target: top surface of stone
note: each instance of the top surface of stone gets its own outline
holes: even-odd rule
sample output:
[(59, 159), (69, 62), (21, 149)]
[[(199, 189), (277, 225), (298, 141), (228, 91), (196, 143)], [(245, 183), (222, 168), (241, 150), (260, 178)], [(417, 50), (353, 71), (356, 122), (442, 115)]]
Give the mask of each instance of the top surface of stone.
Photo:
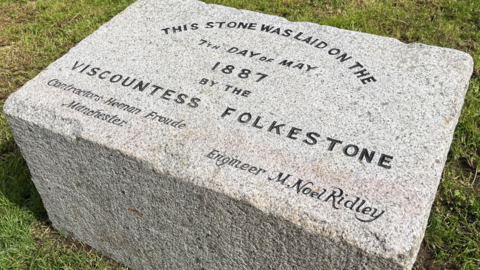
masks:
[[(337, 237), (370, 252), (401, 261), (401, 256), (417, 252), (421, 240), (471, 75), (473, 63), (470, 55), (455, 50), (417, 44), (406, 44), (394, 39), (302, 22), (290, 22), (283, 18), (189, 0), (140, 0), (76, 46), (10, 97), (5, 107), (5, 112), (71, 137), (80, 137), (128, 154), (150, 163), (162, 172), (246, 201), (266, 212), (283, 217), (311, 231), (330, 237)], [(284, 182), (275, 180), (280, 173), (287, 178)]]

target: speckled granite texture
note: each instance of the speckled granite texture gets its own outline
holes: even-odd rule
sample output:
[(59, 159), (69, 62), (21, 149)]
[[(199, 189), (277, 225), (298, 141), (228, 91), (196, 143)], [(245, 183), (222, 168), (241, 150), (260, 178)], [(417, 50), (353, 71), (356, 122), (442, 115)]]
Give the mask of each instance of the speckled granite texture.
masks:
[(189, 0), (140, 0), (92, 34), (8, 98), (4, 112), (31, 171), (33, 179), (55, 228), (83, 241), (116, 260), (135, 269), (411, 269), (423, 237), (429, 214), (472, 72), (473, 60), (468, 54), (455, 50), (417, 44), (404, 44), (398, 40), (303, 22), (289, 22), (283, 18)]

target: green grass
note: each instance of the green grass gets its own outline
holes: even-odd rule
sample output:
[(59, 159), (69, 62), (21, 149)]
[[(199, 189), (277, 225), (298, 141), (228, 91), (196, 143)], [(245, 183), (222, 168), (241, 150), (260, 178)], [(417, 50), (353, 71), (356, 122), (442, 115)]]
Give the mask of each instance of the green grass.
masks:
[[(412, 1), (408, 0), (386, 1), (360, 0), (344, 1), (328, 0), (324, 1), (310, 0), (207, 0), (207, 2), (278, 15), (293, 21), (308, 21), (353, 30), (397, 38), (404, 42), (417, 42), (462, 50), (472, 55), (475, 62), (474, 72), (461, 117), (457, 126), (440, 187), (431, 214), (425, 238), (426, 246), (422, 251), (430, 257), (440, 269), (480, 269), (480, 78), (480, 0), (455, 1), (451, 0)], [(45, 0), (30, 1), (24, 0), (0, 0), (0, 107), (9, 95), (66, 52), (77, 43), (130, 4), (133, 0), (79, 0), (75, 1)], [(31, 181), (28, 169), (5, 121), (4, 116), (0, 114), (0, 269), (122, 269), (119, 265), (104, 258), (87, 246), (67, 238), (51, 229), (40, 198)], [(429, 269), (431, 262), (417, 261), (416, 269)]]

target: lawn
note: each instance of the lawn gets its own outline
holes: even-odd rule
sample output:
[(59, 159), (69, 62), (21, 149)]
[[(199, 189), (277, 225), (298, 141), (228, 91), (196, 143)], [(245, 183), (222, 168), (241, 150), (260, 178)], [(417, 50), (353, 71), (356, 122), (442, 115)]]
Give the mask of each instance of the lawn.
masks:
[[(293, 21), (308, 21), (341, 28), (396, 38), (407, 43), (415, 42), (457, 49), (471, 54), (475, 62), (475, 68), (460, 119), (456, 129), (436, 200), (433, 206), (421, 252), (416, 264), (415, 269), (480, 269), (480, 61), (480, 0), (430, 0), (418, 1), (402, 0), (392, 1), (350, 0), (346, 1), (326, 0), (205, 0), (208, 2), (281, 16)], [(104, 23), (131, 4), (134, 0), (36, 0), (0, 0), (0, 110), (8, 96)], [(125, 269), (84, 244), (69, 238), (52, 229), (41, 200), (30, 178), (28, 168), (12, 136), (3, 114), (0, 114), (0, 269)]]

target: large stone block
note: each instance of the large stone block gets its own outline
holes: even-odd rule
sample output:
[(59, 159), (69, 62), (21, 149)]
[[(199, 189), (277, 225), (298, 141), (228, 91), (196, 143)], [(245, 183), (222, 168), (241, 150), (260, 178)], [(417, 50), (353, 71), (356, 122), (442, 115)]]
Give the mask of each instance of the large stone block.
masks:
[(4, 110), (54, 227), (87, 243), (116, 260), (136, 269), (411, 269), (418, 252), (473, 68), (472, 57), (460, 51), (418, 44), (406, 44), (394, 39), (302, 22), (289, 22), (283, 18), (189, 0), (140, 0), (92, 34), (9, 97)]

